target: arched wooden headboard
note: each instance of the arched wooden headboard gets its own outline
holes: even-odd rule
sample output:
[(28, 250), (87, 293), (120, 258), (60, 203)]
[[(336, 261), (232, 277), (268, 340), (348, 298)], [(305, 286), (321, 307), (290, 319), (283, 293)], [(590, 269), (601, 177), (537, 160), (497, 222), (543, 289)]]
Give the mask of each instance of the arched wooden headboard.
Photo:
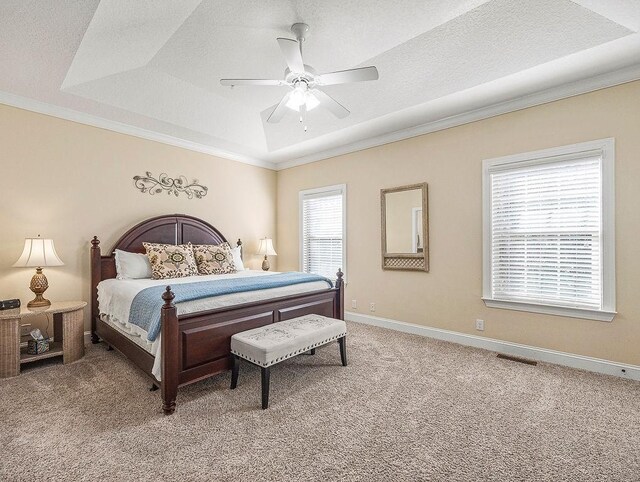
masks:
[(160, 216), (149, 219), (138, 224), (125, 233), (116, 243), (111, 253), (117, 249), (132, 252), (145, 253), (143, 242), (148, 242), (179, 245), (189, 243), (196, 244), (220, 244), (228, 240), (213, 226), (202, 220), (192, 216), (175, 214), (177, 215)]
[[(143, 242), (170, 244), (176, 245), (189, 243), (196, 244), (218, 244), (228, 241), (217, 229), (207, 222), (193, 216), (178, 214), (154, 217), (144, 221), (129, 229), (116, 243), (107, 255), (101, 256), (100, 241), (96, 235), (91, 242), (91, 290), (92, 312), (92, 325), (98, 313), (97, 302), (97, 286), (100, 281), (116, 277), (114, 251), (117, 249), (132, 252), (145, 253)], [(241, 245), (240, 239), (237, 244)]]

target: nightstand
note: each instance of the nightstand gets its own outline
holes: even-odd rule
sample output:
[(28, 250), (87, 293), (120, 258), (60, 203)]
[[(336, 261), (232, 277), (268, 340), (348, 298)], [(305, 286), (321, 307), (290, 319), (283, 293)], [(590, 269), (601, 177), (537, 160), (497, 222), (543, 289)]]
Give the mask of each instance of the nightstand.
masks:
[[(63, 302), (52, 302), (49, 307), (41, 309), (30, 309), (25, 306), (17, 309), (0, 311), (0, 378), (6, 378), (19, 375), (21, 365), (42, 359), (62, 356), (64, 365), (78, 360), (84, 356), (84, 320), (83, 311), (87, 303), (83, 301), (65, 301)], [(49, 351), (36, 355), (31, 355), (26, 352), (26, 348), (20, 349), (20, 328), (21, 322), (42, 314), (47, 315), (53, 315), (53, 326), (54, 340), (50, 345)]]

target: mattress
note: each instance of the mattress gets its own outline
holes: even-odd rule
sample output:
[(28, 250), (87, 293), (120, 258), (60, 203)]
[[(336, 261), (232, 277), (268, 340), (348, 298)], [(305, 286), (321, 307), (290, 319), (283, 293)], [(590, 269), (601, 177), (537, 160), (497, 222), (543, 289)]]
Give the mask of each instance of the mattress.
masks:
[[(110, 279), (101, 281), (98, 285), (98, 304), (100, 319), (124, 335), (146, 351), (155, 356), (155, 360), (152, 374), (160, 381), (161, 353), (161, 334), (153, 342), (147, 341), (147, 332), (141, 328), (128, 322), (132, 302), (136, 295), (145, 288), (228, 278), (248, 278), (258, 276), (269, 276), (277, 273), (271, 272), (247, 270), (231, 274), (195, 276), (175, 279), (154, 280), (150, 279), (124, 280)], [(274, 288), (236, 293), (195, 300), (176, 304), (178, 315), (186, 314), (215, 309), (280, 297), (327, 289), (327, 284), (324, 280)], [(163, 303), (160, 298), (157, 303)]]

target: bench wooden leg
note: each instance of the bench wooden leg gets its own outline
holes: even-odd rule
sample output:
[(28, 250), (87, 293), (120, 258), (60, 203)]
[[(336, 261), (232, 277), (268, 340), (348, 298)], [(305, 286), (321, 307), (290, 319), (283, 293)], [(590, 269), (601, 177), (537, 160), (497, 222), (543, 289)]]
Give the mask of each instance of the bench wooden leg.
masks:
[(261, 367), (262, 394), (262, 408), (263, 410), (268, 408), (269, 400), (269, 395), (270, 373), (270, 367)]
[(232, 372), (231, 385), (230, 389), (235, 389), (237, 386), (240, 362), (240, 357), (236, 355), (233, 355), (233, 363)]
[(343, 366), (347, 366), (347, 359), (346, 338), (346, 334), (345, 336), (339, 339), (338, 341), (340, 349), (341, 360)]

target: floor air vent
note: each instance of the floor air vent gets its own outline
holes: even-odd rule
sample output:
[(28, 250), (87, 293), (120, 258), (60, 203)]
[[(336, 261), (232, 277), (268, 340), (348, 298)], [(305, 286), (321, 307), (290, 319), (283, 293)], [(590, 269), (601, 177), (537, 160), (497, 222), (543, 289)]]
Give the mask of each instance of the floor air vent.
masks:
[(497, 354), (497, 358), (513, 361), (530, 365), (535, 366), (537, 366), (537, 361), (509, 355), (505, 354)]

